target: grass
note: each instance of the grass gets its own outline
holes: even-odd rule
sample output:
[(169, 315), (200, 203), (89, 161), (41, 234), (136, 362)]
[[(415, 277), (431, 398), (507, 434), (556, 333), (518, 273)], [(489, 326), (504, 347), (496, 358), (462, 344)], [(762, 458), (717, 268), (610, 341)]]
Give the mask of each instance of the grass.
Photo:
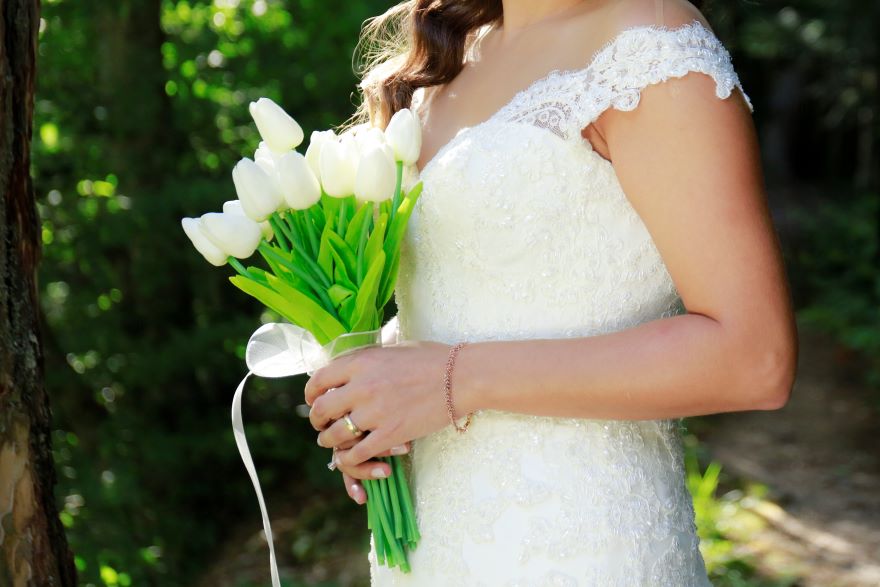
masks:
[[(702, 447), (692, 434), (684, 434), (685, 458), (687, 476), (687, 484), (693, 498), (696, 523), (700, 540), (700, 549), (706, 564), (709, 577), (715, 587), (791, 587), (798, 584), (798, 576), (766, 577), (759, 571), (757, 559), (748, 551), (748, 538), (763, 528), (766, 523), (750, 511), (751, 504), (764, 499), (768, 488), (762, 484), (739, 480), (723, 480), (722, 465), (713, 460), (704, 467), (700, 466)], [(718, 496), (722, 483), (730, 488)]]

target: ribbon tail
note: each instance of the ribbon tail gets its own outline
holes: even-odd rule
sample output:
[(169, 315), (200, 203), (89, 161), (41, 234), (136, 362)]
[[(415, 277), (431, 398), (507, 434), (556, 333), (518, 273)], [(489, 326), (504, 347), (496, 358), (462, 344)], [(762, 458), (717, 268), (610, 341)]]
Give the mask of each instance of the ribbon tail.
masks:
[(257, 495), (261, 512), (265, 536), (269, 546), (272, 587), (281, 587), (276, 560), (272, 533), (265, 503), (256, 471), (246, 440), (241, 411), (241, 397), (247, 380), (254, 372), (249, 371), (239, 385), (233, 397), (232, 410), (232, 424), (236, 443), (242, 459), (251, 479)]

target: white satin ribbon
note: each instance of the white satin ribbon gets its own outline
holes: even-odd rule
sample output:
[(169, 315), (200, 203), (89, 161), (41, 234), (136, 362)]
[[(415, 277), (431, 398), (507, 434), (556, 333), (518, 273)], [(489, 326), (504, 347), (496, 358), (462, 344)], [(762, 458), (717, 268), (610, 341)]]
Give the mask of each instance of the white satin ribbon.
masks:
[[(275, 554), (273, 538), (266, 506), (254, 464), (247, 444), (241, 412), (241, 398), (247, 379), (252, 375), (269, 378), (280, 378), (305, 373), (311, 374), (328, 361), (324, 348), (310, 332), (296, 325), (285, 323), (268, 323), (260, 327), (251, 335), (246, 348), (245, 359), (249, 370), (236, 389), (232, 404), (232, 424), (235, 440), (242, 459), (255, 489), (261, 511), (264, 533), (269, 546), (272, 587), (281, 587)], [(396, 315), (382, 329), (382, 344), (392, 344), (398, 340), (398, 323)]]

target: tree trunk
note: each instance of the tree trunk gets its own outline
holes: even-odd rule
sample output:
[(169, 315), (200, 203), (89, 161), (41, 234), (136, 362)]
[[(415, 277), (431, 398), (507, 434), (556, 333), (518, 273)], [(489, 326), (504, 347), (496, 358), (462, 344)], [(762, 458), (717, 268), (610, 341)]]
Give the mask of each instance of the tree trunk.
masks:
[(41, 252), (41, 231), (29, 170), (33, 115), (36, 50), (40, 7), (39, 0), (0, 0), (0, 194), (4, 198), (0, 210), (0, 587), (46, 586), (73, 587), (76, 583), (76, 571), (58, 513), (53, 492), (56, 481), (51, 442), (51, 414), (44, 383), (36, 272)]

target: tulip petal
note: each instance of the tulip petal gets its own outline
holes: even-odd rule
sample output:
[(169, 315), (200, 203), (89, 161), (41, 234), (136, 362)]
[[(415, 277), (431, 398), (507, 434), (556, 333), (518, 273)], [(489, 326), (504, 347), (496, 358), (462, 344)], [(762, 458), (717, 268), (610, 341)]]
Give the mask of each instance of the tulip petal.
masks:
[(304, 134), (302, 128), (283, 108), (269, 98), (261, 97), (255, 102), (250, 103), (249, 110), (256, 124), (261, 136), (271, 150), (280, 154), (296, 147), (303, 142)]
[(373, 143), (361, 157), (355, 181), (354, 192), (357, 198), (377, 202), (393, 198), (396, 182), (396, 165), (394, 156), (385, 144)]
[(287, 205), (294, 209), (306, 209), (317, 203), (320, 199), (321, 193), (321, 187), (317, 178), (303, 155), (295, 151), (290, 151), (278, 160), (278, 174), (282, 193)]
[(184, 231), (198, 252), (211, 264), (217, 266), (222, 266), (226, 264), (228, 255), (220, 248), (213, 244), (204, 233), (199, 218), (181, 218), (181, 224)]
[(261, 241), (262, 237), (262, 232), (258, 223), (247, 217), (234, 214), (212, 212), (201, 215), (201, 225), (206, 236), (219, 248), (237, 258), (246, 258), (252, 255)]
[(402, 108), (393, 115), (385, 130), (386, 140), (393, 150), (397, 160), (403, 161), (406, 166), (415, 163), (418, 159), (421, 148), (422, 139), (420, 122), (417, 116), (408, 108)]
[(232, 175), (238, 197), (241, 202), (245, 214), (253, 220), (259, 222), (264, 221), (281, 206), (283, 199), (280, 193), (278, 182), (259, 165), (251, 159), (244, 157), (233, 168)]
[(353, 194), (357, 160), (357, 149), (352, 136), (346, 136), (337, 141), (328, 141), (322, 146), (320, 154), (320, 178), (325, 192), (329, 195), (335, 197), (346, 197)]

